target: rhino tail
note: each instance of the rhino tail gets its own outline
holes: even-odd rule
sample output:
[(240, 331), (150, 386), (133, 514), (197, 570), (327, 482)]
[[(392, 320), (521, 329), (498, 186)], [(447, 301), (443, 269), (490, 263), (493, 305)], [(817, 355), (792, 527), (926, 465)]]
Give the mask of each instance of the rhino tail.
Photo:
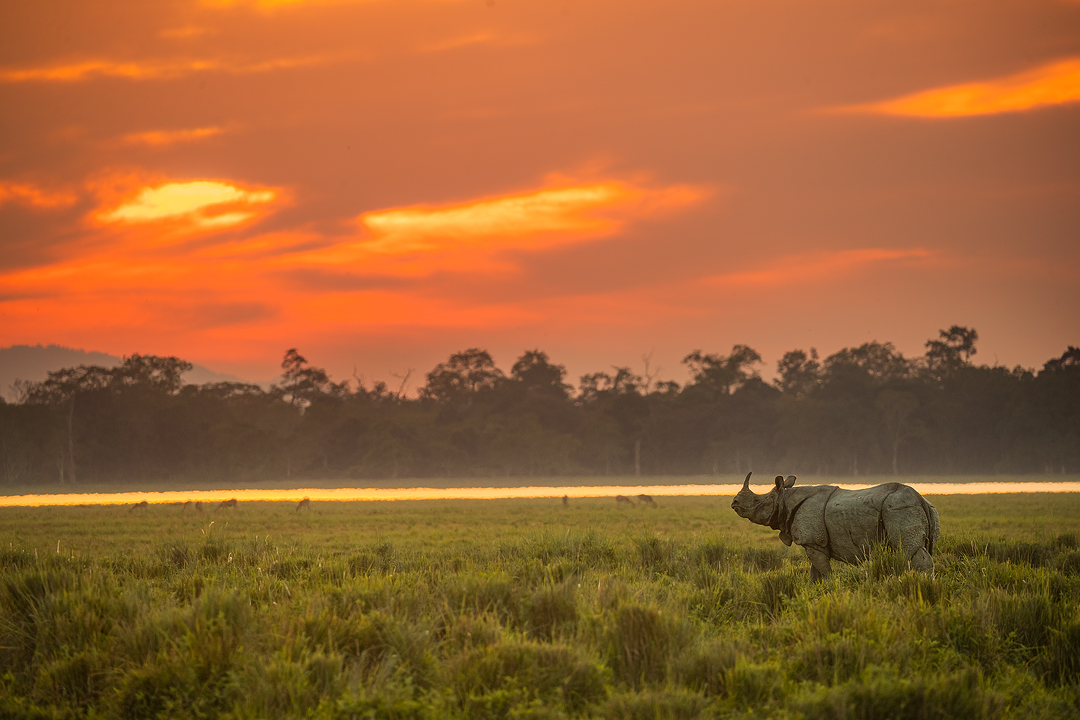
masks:
[(936, 508), (924, 499), (922, 499), (923, 508), (927, 516), (928, 524), (928, 532), (926, 544), (926, 548), (928, 553), (933, 556), (935, 545), (940, 536), (940, 518)]

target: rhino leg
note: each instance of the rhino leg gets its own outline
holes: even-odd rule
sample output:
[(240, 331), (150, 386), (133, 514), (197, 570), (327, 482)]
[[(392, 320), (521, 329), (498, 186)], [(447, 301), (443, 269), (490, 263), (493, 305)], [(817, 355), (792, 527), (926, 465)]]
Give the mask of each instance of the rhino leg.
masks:
[(808, 546), (804, 546), (805, 552), (811, 563), (811, 581), (815, 582), (821, 580), (830, 576), (832, 571), (831, 566), (831, 560), (829, 554), (821, 549)]
[(927, 550), (928, 542), (927, 532), (925, 525), (919, 526), (916, 522), (906, 527), (902, 527), (898, 533), (899, 537), (899, 543), (893, 542), (893, 538), (889, 537), (890, 543), (893, 547), (899, 545), (913, 569), (933, 574), (934, 568), (934, 561)]
[(911, 566), (915, 569), (927, 573), (932, 576), (934, 572), (934, 562), (932, 556), (927, 552), (925, 548), (920, 547), (910, 558)]

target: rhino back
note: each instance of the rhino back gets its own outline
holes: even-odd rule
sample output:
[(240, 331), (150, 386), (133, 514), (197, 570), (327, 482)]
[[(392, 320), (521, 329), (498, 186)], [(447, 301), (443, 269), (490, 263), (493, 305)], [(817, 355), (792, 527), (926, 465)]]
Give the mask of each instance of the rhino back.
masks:
[(875, 540), (888, 540), (890, 544), (899, 545), (899, 539), (903, 534), (909, 537), (922, 532), (934, 539), (936, 512), (912, 487), (899, 483), (889, 483), (856, 491), (839, 490), (831, 497), (826, 510), (826, 525), (829, 532), (830, 550), (833, 557), (850, 563), (862, 561)]

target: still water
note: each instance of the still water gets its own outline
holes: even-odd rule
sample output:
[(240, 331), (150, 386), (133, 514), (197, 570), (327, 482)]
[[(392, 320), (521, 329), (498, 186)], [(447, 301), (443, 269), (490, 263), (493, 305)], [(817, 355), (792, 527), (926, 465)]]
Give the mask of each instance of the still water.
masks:
[[(670, 496), (733, 496), (742, 486), (738, 484), (689, 484), (685, 485), (614, 486), (447, 488), (402, 488), (394, 489), (360, 488), (237, 489), (233, 490), (59, 494), (0, 496), (0, 506), (98, 505), (127, 504), (145, 501), (152, 504), (193, 502), (216, 503), (232, 498), (240, 502), (257, 501), (280, 501), (297, 502), (306, 497), (313, 501), (373, 501), (465, 499), (559, 498), (566, 496), (572, 498), (650, 495), (655, 497)], [(1080, 482), (975, 482), (971, 483), (907, 483), (924, 495), (1053, 492), (1080, 492)], [(861, 489), (872, 485), (839, 483), (840, 488)], [(771, 485), (751, 486), (755, 492), (764, 493), (771, 489)]]

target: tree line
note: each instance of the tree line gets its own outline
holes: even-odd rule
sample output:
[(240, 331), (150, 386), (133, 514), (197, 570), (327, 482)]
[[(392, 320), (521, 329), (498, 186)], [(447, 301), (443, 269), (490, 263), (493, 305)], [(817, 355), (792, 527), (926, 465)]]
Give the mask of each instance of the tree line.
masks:
[(10, 485), (226, 478), (241, 481), (292, 478), (364, 479), (489, 476), (682, 475), (781, 471), (803, 475), (1061, 473), (1080, 472), (1080, 349), (1071, 347), (1037, 371), (975, 364), (977, 331), (955, 325), (927, 342), (922, 357), (906, 358), (890, 343), (871, 342), (821, 358), (815, 349), (788, 351), (778, 363), (774, 382), (761, 379), (761, 355), (747, 345), (735, 345), (728, 354), (693, 351), (682, 360), (690, 372), (689, 382), (658, 381), (646, 362), (644, 374), (623, 366), (582, 376), (576, 387), (566, 383), (566, 370), (539, 350), (525, 351), (505, 374), (486, 350), (472, 348), (454, 354), (431, 370), (414, 398), (379, 381), (368, 387), (359, 379), (336, 382), (292, 348), (283, 356), (281, 380), (268, 389), (245, 383), (184, 384), (182, 376), (192, 365), (180, 358), (132, 355), (116, 368), (82, 365), (49, 373), (47, 380), (21, 385), (17, 403), (0, 402), (0, 482)]

